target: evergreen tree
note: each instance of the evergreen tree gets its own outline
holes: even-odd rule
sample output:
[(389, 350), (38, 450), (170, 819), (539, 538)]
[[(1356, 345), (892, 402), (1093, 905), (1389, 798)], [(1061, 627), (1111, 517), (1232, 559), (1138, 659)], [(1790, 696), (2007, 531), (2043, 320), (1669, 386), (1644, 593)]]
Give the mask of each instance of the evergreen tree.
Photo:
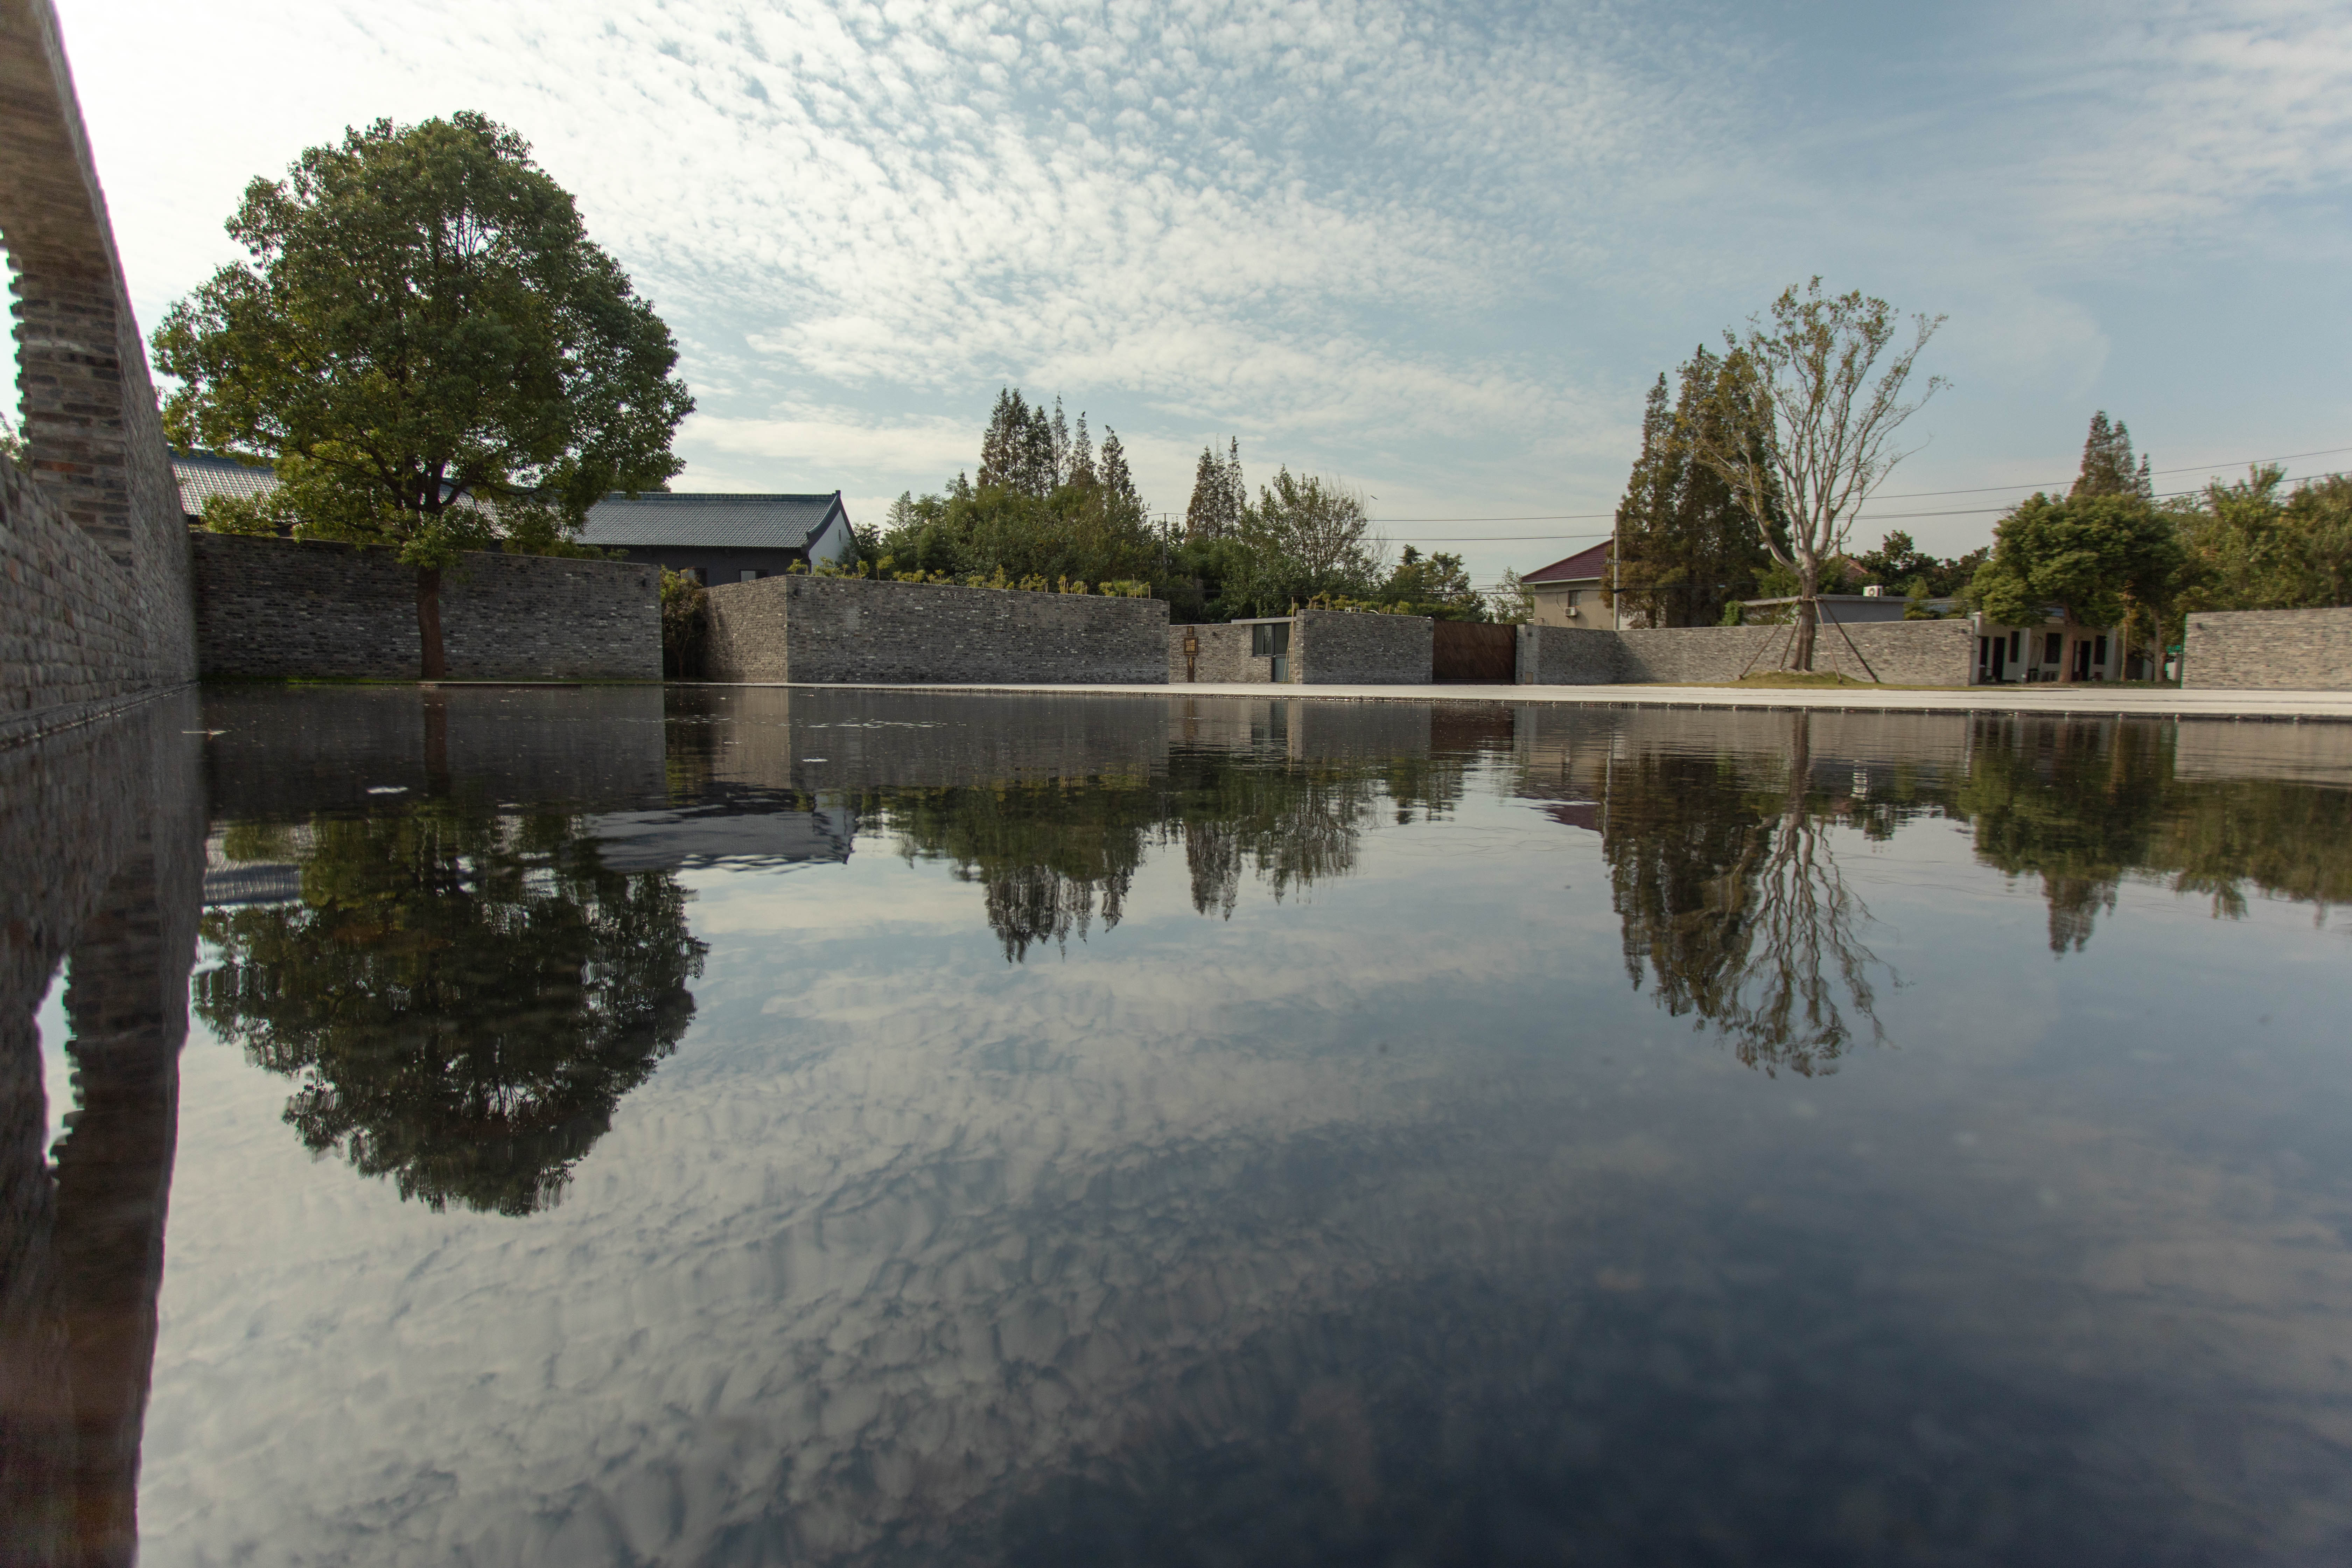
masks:
[(1026, 468), (1031, 414), (1018, 389), (1001, 389), (984, 432), (977, 483), (982, 489), (992, 486), (1019, 489)]
[(1139, 524), (1146, 515), (1145, 504), (1134, 481), (1120, 442), (1115, 431), (1107, 426), (1100, 456), (1100, 485), (1107, 512), (1116, 517), (1131, 518)]
[(1191, 541), (1209, 541), (1230, 536), (1239, 531), (1247, 504), (1238, 452), (1236, 437), (1230, 441), (1228, 456), (1221, 460), (1213, 447), (1205, 446), (1196, 467), (1195, 484), (1186, 514), (1186, 535)]
[(1082, 411), (1076, 421), (1076, 433), (1071, 444), (1066, 483), (1091, 489), (1100, 485), (1100, 477), (1096, 466), (1094, 449), (1087, 428), (1086, 414)]
[(1757, 447), (1769, 439), (1759, 423), (1733, 427), (1752, 405), (1724, 394), (1739, 367), (1701, 346), (1678, 372), (1679, 384), (1672, 409), (1668, 408), (1668, 378), (1662, 373), (1645, 398), (1642, 447), (1619, 509), (1616, 542), (1619, 603), (1630, 620), (1653, 626), (1717, 625), (1728, 603), (1748, 596), (1769, 557), (1739, 499), (1717, 470), (1694, 458), (1703, 444)]
[(2135, 468), (2132, 445), (2126, 426), (2120, 420), (2111, 423), (2103, 409), (2092, 417), (2084, 449), (2079, 477), (2069, 490), (2069, 500), (2105, 496), (2127, 496), (2146, 500), (2153, 499), (2152, 475), (2147, 458), (2142, 455)]

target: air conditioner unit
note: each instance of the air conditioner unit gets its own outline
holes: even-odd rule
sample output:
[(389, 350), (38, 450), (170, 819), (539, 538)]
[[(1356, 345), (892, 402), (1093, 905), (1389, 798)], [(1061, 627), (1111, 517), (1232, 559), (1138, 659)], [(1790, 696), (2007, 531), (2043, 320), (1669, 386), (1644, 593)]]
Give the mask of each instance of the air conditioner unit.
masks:
[(1863, 591), (1864, 596), (1875, 598), (1885, 596), (1885, 591), (1884, 584), (1871, 584), (1864, 587)]

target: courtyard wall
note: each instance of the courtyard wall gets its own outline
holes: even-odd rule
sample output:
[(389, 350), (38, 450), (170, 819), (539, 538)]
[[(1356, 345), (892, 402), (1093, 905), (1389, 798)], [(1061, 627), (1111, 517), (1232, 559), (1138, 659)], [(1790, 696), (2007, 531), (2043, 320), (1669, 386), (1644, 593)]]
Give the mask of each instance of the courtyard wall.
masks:
[(1297, 614), (1290, 654), (1293, 681), (1301, 684), (1427, 684), (1433, 680), (1433, 622), (1427, 617), (1306, 609)]
[[(416, 573), (384, 548), (200, 532), (193, 536), (198, 649), (204, 675), (266, 679), (316, 677), (414, 679), (422, 661), (415, 605)], [(442, 575), (441, 613), (448, 679), (659, 679), (662, 674), (658, 569), (652, 564), (470, 552)]]
[[(1821, 626), (1815, 640), (1814, 668), (1892, 685), (1958, 687), (1970, 684), (1975, 650), (1975, 631), (1967, 620), (1867, 623), (1843, 627), (1854, 646), (1851, 649), (1836, 626)], [(1775, 668), (1790, 627), (1769, 626), (1627, 629), (1614, 633), (1623, 649), (1618, 679), (1631, 683), (1693, 684), (1733, 681), (1750, 669)]]
[(2276, 611), (2209, 612), (2189, 616), (2183, 645), (2182, 684), (2184, 689), (2352, 689), (2352, 606)]
[(1168, 679), (1168, 606), (1158, 600), (794, 575), (710, 587), (704, 675), (713, 680), (832, 684), (992, 683), (995, 682), (1162, 684)]
[(1188, 634), (1197, 638), (1198, 650), (1189, 679), (1201, 683), (1271, 683), (1273, 657), (1251, 654), (1252, 628), (1248, 624), (1177, 624), (1168, 627), (1168, 681), (1183, 684), (1188, 679), (1184, 643)]
[(195, 676), (185, 528), (137, 321), (130, 305), (52, 8), (47, 0), (0, 0), (0, 241), (7, 250), (25, 458), (0, 473), (0, 745), (68, 727)]

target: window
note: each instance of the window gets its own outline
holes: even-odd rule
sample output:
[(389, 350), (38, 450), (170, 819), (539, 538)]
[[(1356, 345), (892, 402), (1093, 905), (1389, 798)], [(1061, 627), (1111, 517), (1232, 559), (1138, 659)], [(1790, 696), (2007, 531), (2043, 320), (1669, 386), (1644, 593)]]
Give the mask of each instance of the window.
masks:
[(2063, 661), (2063, 633), (2046, 633), (2042, 663), (2055, 666)]
[(1580, 616), (1580, 606), (1582, 597), (1582, 591), (1571, 589), (1567, 593), (1566, 603), (1568, 615), (1572, 617)]
[(1252, 637), (1251, 652), (1253, 657), (1286, 657), (1290, 644), (1291, 623), (1286, 621), (1253, 624), (1251, 628)]
[(689, 575), (697, 584), (707, 585), (709, 581), (708, 569), (698, 566), (685, 568), (686, 574)]
[(2017, 663), (2021, 659), (2021, 633), (2014, 630), (2010, 634), (2008, 654), (2010, 663)]
[(739, 582), (750, 582), (756, 581), (764, 574), (759, 571), (751, 569), (743, 569), (739, 572)]
[(2106, 634), (2099, 634), (2095, 640), (2094, 665), (2104, 667), (2108, 661), (2108, 637)]

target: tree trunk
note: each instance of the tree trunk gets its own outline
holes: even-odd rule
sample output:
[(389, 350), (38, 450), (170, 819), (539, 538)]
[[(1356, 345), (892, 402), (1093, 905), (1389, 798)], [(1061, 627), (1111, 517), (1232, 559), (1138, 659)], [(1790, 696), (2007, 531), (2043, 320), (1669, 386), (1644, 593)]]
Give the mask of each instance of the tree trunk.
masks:
[(445, 649), (441, 624), (439, 595), (442, 574), (439, 568), (420, 567), (418, 571), (416, 601), (421, 655), (421, 679), (430, 680), (446, 679), (446, 672)]
[(1800, 564), (1800, 598), (1796, 607), (1797, 626), (1791, 658), (1793, 669), (1809, 672), (1812, 670), (1818, 616), (1817, 597), (1819, 569), (1816, 563), (1805, 562)]

